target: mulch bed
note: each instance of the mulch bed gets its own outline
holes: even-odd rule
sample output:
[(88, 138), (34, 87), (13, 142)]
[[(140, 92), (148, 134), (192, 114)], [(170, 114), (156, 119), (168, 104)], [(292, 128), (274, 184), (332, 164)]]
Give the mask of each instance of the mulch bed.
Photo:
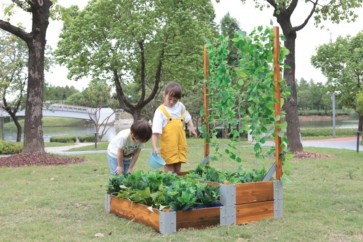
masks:
[(329, 158), (333, 157), (331, 155), (316, 153), (309, 152), (303, 151), (299, 152), (295, 152), (294, 154), (294, 158), (301, 159), (318, 159), (325, 158)]
[[(0, 157), (0, 167), (17, 167), (24, 166), (45, 165), (60, 165), (80, 163), (85, 161), (85, 158), (75, 157), (68, 157), (51, 154), (45, 153), (21, 153), (4, 157)], [(331, 158), (331, 155), (315, 153), (314, 153), (304, 151), (300, 152), (294, 152), (294, 158), (301, 159), (312, 159)]]
[(1, 166), (10, 167), (31, 166), (38, 165), (60, 165), (80, 163), (86, 160), (84, 158), (76, 157), (68, 157), (51, 154), (45, 153), (19, 153), (21, 154), (9, 155), (11, 156), (1, 157), (0, 160), (0, 168)]

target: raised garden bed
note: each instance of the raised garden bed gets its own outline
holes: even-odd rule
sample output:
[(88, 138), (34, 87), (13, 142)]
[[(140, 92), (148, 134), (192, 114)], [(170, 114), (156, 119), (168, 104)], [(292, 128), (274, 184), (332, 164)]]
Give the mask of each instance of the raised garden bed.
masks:
[(115, 215), (135, 221), (151, 227), (162, 234), (169, 234), (185, 228), (195, 228), (199, 229), (212, 226), (225, 225), (243, 224), (254, 221), (271, 218), (281, 218), (283, 214), (282, 186), (280, 181), (269, 181), (265, 182), (256, 182), (250, 183), (229, 185), (221, 184), (220, 189), (222, 206), (201, 208), (197, 208), (186, 211), (177, 211), (167, 210), (163, 211), (140, 204), (134, 203), (128, 200), (118, 198), (112, 195), (106, 195), (105, 206), (106, 211)]
[(175, 232), (181, 229), (190, 228), (197, 228), (199, 229), (212, 226), (220, 225), (221, 211), (223, 208), (222, 206), (199, 208), (186, 211), (175, 211), (169, 210), (161, 211), (157, 209), (148, 207), (146, 205), (134, 203), (128, 200), (118, 198), (112, 195), (106, 195), (106, 211), (114, 214), (143, 224), (151, 227), (162, 234), (167, 234)]

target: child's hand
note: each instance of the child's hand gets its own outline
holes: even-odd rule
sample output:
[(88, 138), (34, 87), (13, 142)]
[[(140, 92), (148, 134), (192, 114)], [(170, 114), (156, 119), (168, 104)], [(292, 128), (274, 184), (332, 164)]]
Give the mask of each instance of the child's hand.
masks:
[(121, 166), (117, 166), (115, 173), (118, 174), (122, 174), (123, 172), (123, 168)]
[(192, 136), (193, 135), (196, 139), (198, 136), (194, 129), (193, 130), (189, 130), (189, 135)]

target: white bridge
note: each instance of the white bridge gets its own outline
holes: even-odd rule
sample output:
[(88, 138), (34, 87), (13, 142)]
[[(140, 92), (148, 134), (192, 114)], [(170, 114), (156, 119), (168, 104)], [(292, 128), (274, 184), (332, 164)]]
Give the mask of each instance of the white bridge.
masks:
[[(110, 124), (114, 123), (115, 119), (115, 111), (110, 108), (93, 108), (81, 106), (68, 105), (62, 104), (52, 104), (47, 108), (43, 108), (43, 116), (54, 117), (61, 117), (81, 119), (89, 120), (93, 120), (98, 122), (98, 124)], [(0, 117), (7, 117), (10, 115), (5, 111), (0, 108)], [(21, 110), (16, 113), (16, 116), (25, 116), (25, 110)]]

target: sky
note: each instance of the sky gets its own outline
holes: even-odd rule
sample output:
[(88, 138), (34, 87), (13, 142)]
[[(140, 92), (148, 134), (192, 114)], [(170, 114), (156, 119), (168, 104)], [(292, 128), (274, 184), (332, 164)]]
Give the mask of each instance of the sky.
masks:
[[(325, 23), (326, 29), (315, 28), (312, 18), (305, 28), (297, 32), (296, 47), (296, 79), (303, 78), (308, 81), (320, 82), (324, 83), (326, 79), (319, 70), (314, 68), (310, 62), (311, 56), (315, 54), (317, 49), (320, 45), (328, 43), (335, 40), (338, 36), (354, 35), (363, 30), (363, 7), (357, 11), (359, 17), (355, 23), (342, 23), (338, 25), (334, 25), (329, 23)], [(219, 24), (223, 16), (228, 13), (239, 22), (240, 28), (248, 33), (256, 27), (260, 25), (265, 26), (270, 26), (271, 20), (275, 26), (279, 26), (272, 15), (272, 8), (262, 11), (256, 9), (251, 1), (247, 4), (242, 4), (240, 0), (222, 0), (218, 3), (213, 0), (213, 5), (215, 9), (216, 17), (216, 23)], [(81, 91), (87, 87), (89, 80), (85, 78), (78, 81), (68, 80), (67, 75), (67, 68), (57, 65), (44, 74), (47, 82), (54, 86), (73, 86)], [(62, 23), (59, 21), (50, 21), (47, 34), (47, 42), (54, 50), (57, 44), (59, 34), (62, 28)], [(300, 25), (305, 18), (308, 9), (300, 8), (305, 6), (297, 6), (298, 13), (295, 9), (292, 21), (293, 26)], [(58, 0), (58, 3), (66, 7), (76, 3), (82, 8), (87, 4), (88, 0), (80, 0), (76, 1), (66, 0)], [(24, 19), (24, 15), (15, 17), (16, 21), (20, 19)], [(3, 4), (11, 0), (1, 0)]]

